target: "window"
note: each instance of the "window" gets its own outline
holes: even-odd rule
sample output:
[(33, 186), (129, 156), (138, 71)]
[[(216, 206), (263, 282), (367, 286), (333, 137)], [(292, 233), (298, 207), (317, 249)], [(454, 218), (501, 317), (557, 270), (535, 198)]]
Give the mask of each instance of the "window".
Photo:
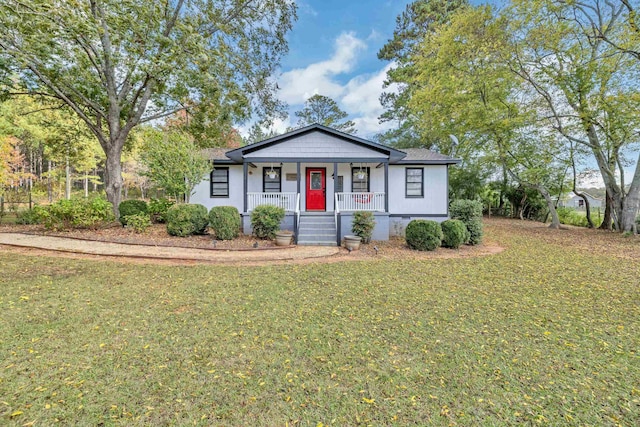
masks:
[[(263, 167), (263, 192), (268, 193), (277, 193), (281, 192), (281, 167)], [(276, 173), (273, 177), (268, 176), (272, 170)]]
[[(369, 192), (370, 190), (369, 182), (370, 172), (370, 167), (364, 167), (362, 168), (358, 167), (352, 167), (352, 192)], [(356, 175), (361, 171), (364, 172), (364, 176), (360, 177)]]
[(229, 197), (229, 168), (225, 167), (217, 167), (211, 172), (210, 177), (210, 197)]
[(406, 186), (406, 198), (417, 197), (424, 197), (424, 181), (423, 168), (406, 168), (406, 174), (405, 178)]
[(342, 176), (337, 176), (337, 178), (335, 182), (335, 187), (334, 191), (338, 193), (340, 193), (344, 191), (344, 177)]

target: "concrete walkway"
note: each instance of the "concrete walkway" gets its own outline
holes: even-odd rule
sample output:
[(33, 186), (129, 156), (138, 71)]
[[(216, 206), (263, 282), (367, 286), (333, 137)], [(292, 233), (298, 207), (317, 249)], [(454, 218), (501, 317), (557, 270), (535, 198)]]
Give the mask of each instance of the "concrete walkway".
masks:
[(273, 250), (263, 249), (238, 251), (156, 246), (145, 246), (82, 240), (60, 237), (34, 235), (19, 233), (0, 233), (0, 245), (81, 254), (138, 258), (216, 262), (254, 262), (299, 260), (331, 256), (339, 252), (339, 247), (303, 246)]

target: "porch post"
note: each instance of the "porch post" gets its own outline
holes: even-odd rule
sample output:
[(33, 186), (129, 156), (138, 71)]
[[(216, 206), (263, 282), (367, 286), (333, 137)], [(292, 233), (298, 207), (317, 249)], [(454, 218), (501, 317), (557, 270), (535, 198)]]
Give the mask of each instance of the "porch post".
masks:
[[(333, 166), (333, 194), (332, 196), (333, 202), (335, 205), (335, 203), (336, 183), (338, 179), (338, 163), (334, 161)], [(334, 212), (337, 208), (337, 206), (334, 206)]]
[(385, 212), (389, 213), (389, 165), (388, 160), (384, 162), (384, 167), (385, 187)]
[(297, 186), (297, 193), (300, 194), (301, 190), (301, 183), (300, 172), (301, 170), (300, 163), (299, 160), (296, 164), (296, 168)]
[(243, 184), (244, 198), (243, 202), (244, 204), (243, 208), (243, 212), (247, 213), (248, 203), (248, 165), (247, 161), (243, 159)]

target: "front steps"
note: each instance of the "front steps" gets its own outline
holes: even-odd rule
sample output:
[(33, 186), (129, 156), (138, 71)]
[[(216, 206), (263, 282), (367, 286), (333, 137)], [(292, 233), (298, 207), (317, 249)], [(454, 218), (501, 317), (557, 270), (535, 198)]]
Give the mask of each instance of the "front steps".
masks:
[(297, 244), (302, 245), (309, 246), (313, 245), (318, 246), (337, 246), (336, 240), (337, 234), (334, 215), (324, 213), (301, 213), (298, 234), (298, 239)]

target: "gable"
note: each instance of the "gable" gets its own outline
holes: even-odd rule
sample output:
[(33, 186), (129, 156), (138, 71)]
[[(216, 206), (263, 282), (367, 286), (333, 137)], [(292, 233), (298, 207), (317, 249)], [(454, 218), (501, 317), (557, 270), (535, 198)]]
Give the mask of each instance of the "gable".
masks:
[(389, 157), (388, 154), (373, 149), (321, 131), (315, 131), (297, 135), (280, 142), (271, 145), (267, 145), (244, 154), (245, 159), (269, 158), (320, 158), (335, 159), (356, 158), (385, 159)]

